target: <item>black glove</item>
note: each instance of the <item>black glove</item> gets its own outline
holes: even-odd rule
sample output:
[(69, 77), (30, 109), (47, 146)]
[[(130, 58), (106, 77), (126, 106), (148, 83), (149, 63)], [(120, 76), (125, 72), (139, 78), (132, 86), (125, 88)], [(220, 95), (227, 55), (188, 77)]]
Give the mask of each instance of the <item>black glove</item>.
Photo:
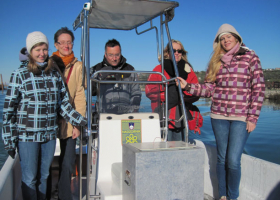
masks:
[(9, 156), (11, 156), (14, 160), (16, 152), (15, 149), (12, 149), (8, 151)]

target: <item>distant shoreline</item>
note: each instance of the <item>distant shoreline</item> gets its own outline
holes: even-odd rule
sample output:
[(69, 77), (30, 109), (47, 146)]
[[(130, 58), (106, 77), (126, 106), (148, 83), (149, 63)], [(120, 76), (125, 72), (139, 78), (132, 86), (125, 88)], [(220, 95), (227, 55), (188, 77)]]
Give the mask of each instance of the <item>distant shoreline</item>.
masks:
[(265, 94), (265, 99), (280, 99), (280, 89), (267, 89), (266, 87)]

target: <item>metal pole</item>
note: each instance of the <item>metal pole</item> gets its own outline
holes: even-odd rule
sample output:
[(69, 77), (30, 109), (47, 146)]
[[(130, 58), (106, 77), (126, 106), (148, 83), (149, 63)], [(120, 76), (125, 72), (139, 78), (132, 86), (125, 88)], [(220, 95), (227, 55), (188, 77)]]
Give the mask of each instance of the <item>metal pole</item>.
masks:
[[(83, 133), (84, 129), (82, 127), (80, 136), (79, 155), (79, 200), (82, 200), (82, 164), (83, 160), (82, 155), (82, 145)], [(83, 55), (85, 54), (84, 43), (84, 28), (82, 25), (81, 34), (81, 46), (80, 57), (82, 61), (83, 77), (83, 85), (84, 83), (84, 76), (85, 62), (84, 57)]]
[(79, 153), (79, 178), (78, 176), (79, 180), (79, 200), (83, 199), (82, 198), (82, 158), (83, 160), (82, 155), (82, 147), (83, 129), (82, 127), (80, 136)]
[[(83, 46), (84, 42), (84, 26), (82, 26), (81, 29), (81, 43)], [(84, 60), (84, 55), (83, 57), (84, 53), (84, 49), (82, 46), (80, 52), (80, 57), (83, 62)]]
[[(82, 73), (83, 75), (82, 84), (85, 88), (85, 74), (86, 72), (85, 67), (82, 67)], [(82, 26), (81, 29), (82, 29), (81, 32), (82, 33), (81, 36), (81, 44), (85, 43), (84, 42), (84, 33), (83, 35), (84, 30), (84, 26)], [(82, 56), (86, 53), (84, 51), (86, 50), (83, 48), (81, 48), (81, 50), (80, 54), (81, 60), (84, 60), (84, 56)]]
[(159, 41), (158, 34), (158, 30), (156, 26), (153, 26), (152, 21), (151, 19), (150, 21), (150, 28), (146, 29), (147, 30), (141, 31), (139, 34), (137, 27), (135, 29), (137, 35), (140, 35), (144, 33), (153, 29), (155, 29), (156, 33), (157, 48), (157, 52), (158, 60), (160, 56), (159, 47)]
[[(184, 101), (183, 96), (182, 89), (180, 84), (178, 84), (179, 89), (179, 93), (181, 102), (181, 107), (183, 111), (184, 115), (183, 113), (184, 119), (184, 123), (186, 128), (185, 129), (185, 142), (188, 142), (188, 127), (186, 110)], [(176, 62), (175, 60), (173, 48), (170, 34), (168, 26), (168, 23), (165, 19), (165, 23), (166, 31), (169, 43), (169, 50), (170, 48), (173, 63), (176, 77), (180, 76), (179, 75)]]
[[(168, 109), (167, 105), (168, 101), (168, 93), (167, 89), (168, 85), (166, 82), (165, 86), (166, 90), (165, 88), (165, 96), (166, 98), (164, 111), (166, 112), (164, 113), (165, 119), (165, 126), (163, 132), (164, 136), (164, 140), (165, 142), (167, 141), (168, 131)], [(161, 62), (162, 70), (162, 74), (164, 74), (164, 57), (163, 53), (164, 49), (164, 45), (163, 28), (163, 15), (161, 15), (160, 20), (160, 26), (161, 42)], [(163, 87), (162, 85), (161, 87)]]
[(91, 157), (92, 147), (91, 149), (92, 143), (91, 124), (91, 116), (92, 111), (91, 102), (92, 96), (91, 89), (90, 70), (90, 63), (89, 54), (90, 56), (89, 47), (89, 29), (88, 22), (89, 24), (88, 18), (89, 12), (88, 10), (84, 10), (84, 23), (83, 27), (84, 27), (83, 33), (84, 43), (84, 56), (83, 61), (84, 59), (84, 65), (86, 69), (87, 73), (86, 72), (87, 78), (87, 117), (88, 121), (87, 128), (87, 135), (89, 136), (88, 140), (87, 149), (87, 177), (86, 182), (87, 180), (86, 199), (89, 200), (90, 198), (90, 190), (89, 185), (90, 187), (90, 181)]

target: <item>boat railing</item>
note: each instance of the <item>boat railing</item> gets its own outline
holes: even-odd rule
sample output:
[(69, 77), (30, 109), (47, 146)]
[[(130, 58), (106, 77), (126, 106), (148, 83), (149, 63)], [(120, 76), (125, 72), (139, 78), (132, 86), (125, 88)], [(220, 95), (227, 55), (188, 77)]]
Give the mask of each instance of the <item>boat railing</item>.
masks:
[[(148, 71), (134, 71), (116, 70), (99, 70), (92, 75), (91, 80), (92, 81), (98, 83), (97, 86), (100, 87), (100, 84), (110, 84), (114, 83), (114, 84), (118, 83), (123, 84), (157, 84), (164, 85), (165, 88), (167, 88), (167, 84), (170, 82), (175, 80), (176, 78), (167, 79), (164, 74), (160, 72)], [(162, 81), (151, 81), (145, 80), (147, 81), (141, 80), (130, 81), (118, 80), (98, 80), (97, 77), (99, 74), (103, 74), (101, 73), (106, 73), (125, 74), (156, 74), (162, 77)], [(164, 140), (165, 142), (167, 138), (167, 137), (168, 117), (165, 117), (164, 124), (165, 124), (164, 127), (161, 127), (162, 132), (163, 130), (163, 135), (165, 135)], [(168, 116), (168, 111), (167, 107), (168, 103), (168, 90), (165, 90), (165, 105), (164, 112), (165, 110), (164, 116)]]
[[(91, 84), (92, 80), (88, 72), (86, 75), (85, 71), (89, 71), (90, 64), (89, 33), (90, 28), (124, 30), (129, 30), (136, 29), (136, 34), (141, 34), (150, 30), (154, 29), (156, 30), (157, 42), (158, 57), (162, 66), (162, 73), (164, 68), (163, 61), (163, 49), (164, 43), (163, 38), (163, 25), (165, 25), (171, 54), (174, 54), (172, 46), (171, 37), (169, 32), (168, 23), (174, 18), (174, 9), (179, 6), (179, 3), (174, 1), (160, 0), (92, 0), (84, 4), (82, 11), (78, 15), (73, 24), (74, 31), (79, 28), (82, 28), (81, 41), (81, 58), (83, 65), (83, 73), (87, 80), (87, 100), (88, 104), (92, 101), (91, 90)], [(87, 109), (88, 125), (85, 133), (89, 136), (88, 142), (89, 140), (88, 146), (91, 147), (92, 135), (92, 119), (91, 115), (92, 111), (92, 106), (88, 106)], [(159, 54), (159, 45), (157, 28), (154, 28), (152, 24), (152, 20), (160, 16), (160, 26), (161, 50)], [(137, 28), (149, 21), (151, 27), (144, 31), (138, 32)], [(181, 102), (183, 102), (183, 93), (179, 84), (179, 93)], [(87, 179), (87, 192), (86, 199), (89, 199), (89, 179)], [(188, 127), (186, 116), (184, 114), (184, 123), (187, 131)], [(186, 113), (185, 105), (181, 104), (183, 113)], [(88, 151), (88, 161), (91, 157), (91, 152)], [(178, 77), (178, 70), (175, 66), (175, 73)], [(175, 60), (173, 55), (173, 65), (176, 66)], [(88, 165), (87, 174), (91, 173)], [(82, 191), (80, 186), (80, 200)], [(137, 83), (143, 83), (146, 81), (141, 81)], [(140, 73), (138, 72), (130, 72), (128, 73)], [(167, 121), (166, 126), (167, 128)], [(81, 176), (80, 181), (81, 183)]]
[[(164, 74), (160, 72), (150, 71), (136, 71), (114, 70), (100, 70), (98, 71), (97, 71), (92, 75), (90, 79), (90, 84), (87, 86), (91, 89), (88, 93), (88, 95), (92, 95), (92, 82), (96, 83), (97, 90), (100, 90), (97, 88), (100, 88), (100, 84), (118, 84), (116, 83), (123, 84), (146, 84), (144, 85), (152, 84), (156, 84), (163, 85), (166, 89), (170, 81), (174, 81), (176, 78), (167, 79)], [(135, 81), (115, 80), (100, 80), (98, 79), (98, 75), (103, 73), (110, 74), (147, 74), (152, 75), (150, 74), (155, 74), (161, 77), (161, 81), (136, 80)], [(92, 144), (92, 139), (88, 139), (88, 147), (91, 147), (97, 154), (95, 174), (96, 174), (95, 179), (95, 195), (98, 195), (96, 194), (97, 188), (98, 175), (99, 151), (99, 138), (95, 136), (93, 136), (94, 134), (98, 135), (99, 132), (98, 127), (98, 123), (91, 124), (91, 127), (95, 126), (97, 130), (93, 130), (87, 131), (88, 137), (89, 138), (95, 138), (96, 140), (97, 141)], [(163, 118), (165, 119), (159, 119), (164, 122), (162, 128), (161, 126), (161, 130), (163, 137), (163, 141), (167, 142), (168, 128), (168, 117)], [(164, 116), (168, 116), (168, 90), (165, 90), (165, 101)], [(88, 168), (92, 169), (92, 166), (90, 166), (92, 162), (92, 156), (88, 157)], [(87, 178), (89, 181), (90, 177), (90, 174), (87, 174)], [(188, 132), (188, 128), (186, 128), (186, 139)], [(91, 149), (89, 148), (87, 152), (91, 154)], [(184, 119), (184, 114), (180, 119), (180, 120)], [(97, 112), (97, 115), (101, 114)], [(88, 116), (89, 119), (92, 116)], [(186, 116), (185, 119), (187, 119)], [(91, 119), (90, 122), (92, 122)]]

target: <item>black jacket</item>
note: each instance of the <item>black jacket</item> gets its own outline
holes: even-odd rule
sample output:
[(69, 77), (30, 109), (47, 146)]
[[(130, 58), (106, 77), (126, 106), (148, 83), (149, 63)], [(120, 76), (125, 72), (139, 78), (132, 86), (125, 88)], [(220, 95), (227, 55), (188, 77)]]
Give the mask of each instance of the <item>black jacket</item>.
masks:
[[(98, 104), (98, 108), (100, 112), (113, 113), (119, 114), (132, 112), (139, 109), (141, 98), (141, 91), (139, 85), (134, 83), (132, 84), (100, 84), (100, 87), (98, 87), (96, 82), (92, 81), (92, 96), (99, 94), (97, 100)], [(91, 76), (96, 72), (100, 70), (117, 70), (134, 71), (134, 68), (130, 64), (126, 63), (126, 59), (122, 55), (120, 62), (117, 66), (111, 66), (107, 61), (105, 57), (101, 63), (99, 63), (91, 68), (90, 73)], [(134, 82), (138, 80), (137, 74), (133, 73), (129, 74), (125, 73), (124, 74), (118, 73), (98, 73), (94, 78), (98, 80), (125, 81), (129, 81)]]

